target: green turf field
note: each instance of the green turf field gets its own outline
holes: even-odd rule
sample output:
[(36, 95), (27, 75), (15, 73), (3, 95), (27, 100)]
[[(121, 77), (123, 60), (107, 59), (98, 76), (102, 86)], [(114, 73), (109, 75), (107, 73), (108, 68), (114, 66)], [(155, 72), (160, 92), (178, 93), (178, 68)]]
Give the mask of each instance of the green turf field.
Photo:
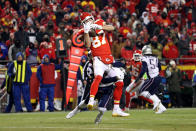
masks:
[(163, 114), (154, 114), (152, 110), (132, 110), (128, 112), (132, 114), (128, 117), (111, 117), (111, 111), (106, 112), (101, 122), (98, 126), (94, 124), (94, 120), (98, 112), (96, 111), (89, 112), (89, 111), (79, 113), (71, 119), (65, 119), (65, 115), (69, 112), (54, 112), (52, 113), (48, 112), (40, 113), (36, 112), (32, 113), (20, 113), (0, 114), (0, 131), (58, 131), (196, 131), (196, 108), (183, 108), (179, 109), (169, 109)]

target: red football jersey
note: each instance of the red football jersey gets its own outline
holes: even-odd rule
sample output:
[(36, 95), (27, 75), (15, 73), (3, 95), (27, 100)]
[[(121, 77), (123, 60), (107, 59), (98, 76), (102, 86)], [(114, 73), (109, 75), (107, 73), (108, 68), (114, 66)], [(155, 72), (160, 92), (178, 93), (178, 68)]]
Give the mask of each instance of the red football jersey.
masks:
[(139, 75), (141, 71), (142, 63), (141, 61), (134, 61), (133, 59), (131, 65), (132, 69), (131, 73), (132, 77), (131, 80), (135, 80)]
[(192, 40), (189, 44), (189, 50), (190, 52), (194, 52), (196, 49), (196, 41), (194, 41)]
[[(98, 34), (100, 34), (95, 37), (91, 37), (92, 42), (91, 43), (91, 47), (92, 55), (95, 56), (100, 56), (100, 57), (104, 56), (108, 56), (112, 55), (109, 42), (108, 42), (105, 32), (102, 30), (96, 30), (97, 35)], [(95, 25), (96, 24), (103, 26), (104, 21), (101, 19), (99, 19), (95, 21)]]
[(148, 12), (149, 10), (150, 15), (154, 16), (158, 16), (157, 15), (158, 10), (159, 12), (158, 5), (150, 2), (147, 6), (146, 9)]

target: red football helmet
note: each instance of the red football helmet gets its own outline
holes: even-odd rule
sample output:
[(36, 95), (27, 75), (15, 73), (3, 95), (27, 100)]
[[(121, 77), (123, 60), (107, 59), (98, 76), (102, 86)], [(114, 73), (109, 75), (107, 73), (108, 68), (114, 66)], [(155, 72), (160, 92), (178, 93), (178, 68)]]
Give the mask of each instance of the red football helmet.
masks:
[(133, 54), (133, 57), (134, 61), (141, 61), (142, 53), (142, 51), (140, 50), (135, 50)]
[(92, 19), (94, 20), (94, 18), (90, 13), (86, 12), (82, 12), (80, 16), (81, 23), (83, 23), (87, 20), (91, 18)]

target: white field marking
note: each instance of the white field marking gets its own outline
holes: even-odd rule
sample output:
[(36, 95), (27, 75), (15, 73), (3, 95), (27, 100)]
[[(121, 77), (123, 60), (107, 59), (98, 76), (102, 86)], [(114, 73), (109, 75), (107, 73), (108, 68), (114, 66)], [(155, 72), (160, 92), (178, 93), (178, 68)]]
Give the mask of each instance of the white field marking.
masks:
[[(81, 130), (116, 130), (121, 131), (119, 130), (126, 131), (124, 130), (129, 131), (151, 131), (153, 130), (145, 129), (134, 129), (120, 128), (112, 128), (108, 127), (104, 128), (102, 127), (100, 128), (79, 128)], [(33, 128), (39, 129), (37, 128), (44, 129), (76, 129), (77, 128), (78, 129), (78, 127), (73, 128), (75, 127), (39, 127), (35, 126), (37, 127), (0, 127), (0, 129), (35, 129)]]
[[(18, 113), (14, 113), (2, 114), (3, 116), (12, 115), (24, 115), (29, 114), (27, 115), (41, 114), (52, 114), (50, 115), (55, 114), (57, 113), (58, 114), (63, 114), (61, 113), (65, 114), (71, 112), (69, 111), (64, 112), (66, 111), (59, 111), (57, 112), (32, 112), (30, 113), (26, 112)], [(188, 110), (192, 110), (196, 109), (196, 108), (167, 108), (167, 111), (174, 110), (182, 110), (180, 109), (185, 110), (183, 109)], [(151, 109), (132, 109), (129, 111), (133, 111), (134, 114), (134, 111), (144, 111), (153, 110)], [(107, 112), (111, 112), (113, 111), (109, 111)], [(1, 117), (1, 112), (0, 115)], [(167, 113), (162, 113), (165, 114)]]

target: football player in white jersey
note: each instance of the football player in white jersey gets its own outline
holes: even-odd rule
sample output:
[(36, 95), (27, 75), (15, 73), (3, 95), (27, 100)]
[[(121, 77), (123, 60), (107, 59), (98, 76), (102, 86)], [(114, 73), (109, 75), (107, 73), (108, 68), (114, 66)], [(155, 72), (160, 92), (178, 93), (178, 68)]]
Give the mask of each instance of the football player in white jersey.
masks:
[(140, 79), (143, 77), (144, 73), (147, 73), (148, 79), (146, 79), (144, 83), (140, 89), (139, 88), (139, 92), (140, 96), (143, 96), (153, 101), (153, 110), (154, 110), (156, 114), (160, 114), (167, 110), (166, 109), (161, 102), (161, 101), (157, 96), (155, 93), (156, 93), (159, 86), (161, 82), (161, 78), (159, 74), (159, 73), (161, 70), (161, 65), (159, 62), (158, 58), (152, 54), (152, 50), (150, 45), (145, 45), (142, 49), (142, 55), (143, 53), (142, 62), (142, 68), (138, 78), (135, 81), (134, 86), (138, 86), (136, 85), (138, 84)]

